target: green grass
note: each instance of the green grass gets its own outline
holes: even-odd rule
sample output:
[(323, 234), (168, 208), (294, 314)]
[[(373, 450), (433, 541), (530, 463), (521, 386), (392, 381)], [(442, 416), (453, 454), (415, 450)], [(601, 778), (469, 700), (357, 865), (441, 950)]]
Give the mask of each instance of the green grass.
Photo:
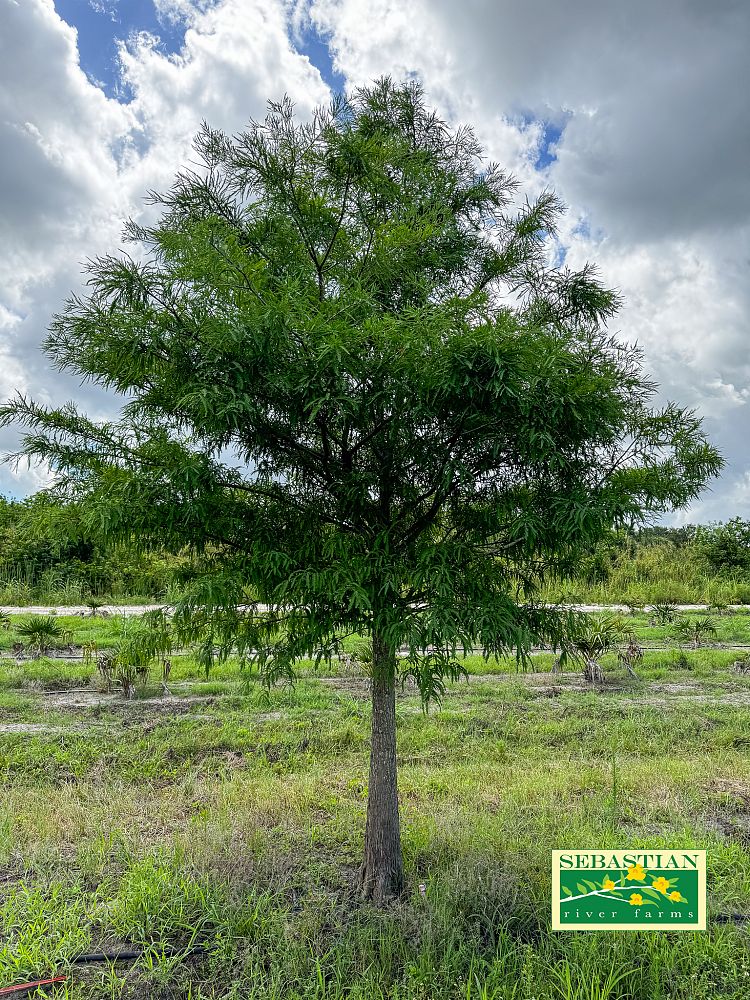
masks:
[[(537, 673), (520, 675), (512, 662), (468, 658), (469, 680), (451, 685), (442, 706), (423, 713), (416, 691), (407, 687), (398, 698), (400, 785), (407, 888), (404, 900), (381, 912), (357, 903), (353, 890), (364, 828), (369, 714), (365, 677), (318, 677), (305, 664), (297, 686), (264, 691), (228, 662), (205, 679), (192, 657), (175, 657), (169, 700), (153, 685), (133, 701), (96, 696), (93, 669), (59, 661), (0, 661), (0, 985), (67, 971), (72, 981), (49, 996), (91, 1000), (118, 997), (311, 1000), (500, 1000), (694, 1000), (747, 997), (750, 968), (745, 930), (713, 920), (718, 912), (750, 912), (750, 679), (730, 673), (731, 651), (650, 650), (633, 682), (609, 656), (605, 688), (591, 691), (574, 671), (550, 675), (551, 654), (534, 658)], [(549, 929), (551, 848), (657, 846), (708, 849), (710, 930), (703, 934), (552, 933)], [(84, 950), (133, 946), (150, 949), (135, 965), (76, 968), (67, 963)], [(71, 625), (111, 639), (114, 621), (87, 619)], [(206, 947), (205, 956), (163, 957), (162, 944), (188, 948), (198, 942)]]
[(609, 604), (623, 603), (654, 604), (669, 601), (685, 604), (750, 604), (750, 580), (747, 573), (739, 570), (715, 572), (693, 548), (679, 548), (668, 542), (658, 544), (637, 546), (633, 551), (619, 552), (608, 566), (601, 581), (594, 582), (579, 578), (550, 583), (545, 592), (547, 600), (555, 601), (563, 597), (576, 603)]

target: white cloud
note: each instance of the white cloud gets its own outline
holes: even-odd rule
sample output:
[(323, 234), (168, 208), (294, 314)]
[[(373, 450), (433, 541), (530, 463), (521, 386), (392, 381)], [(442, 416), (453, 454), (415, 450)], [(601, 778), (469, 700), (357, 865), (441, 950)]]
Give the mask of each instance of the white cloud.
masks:
[(153, 144), (174, 153), (174, 144), (193, 134), (200, 119), (205, 117), (213, 126), (233, 130), (245, 124), (250, 117), (261, 115), (269, 98), (280, 97), (288, 91), (305, 111), (328, 98), (328, 91), (317, 69), (292, 48), (289, 38), (286, 13), (281, 3), (256, 0), (225, 0), (204, 10), (183, 0), (178, 6), (190, 15), (184, 46), (178, 55), (168, 56), (159, 51), (149, 35), (138, 36), (128, 46), (122, 46), (120, 55), (124, 77), (134, 93), (134, 109)]
[[(560, 234), (570, 264), (597, 261), (607, 282), (621, 289), (626, 304), (615, 325), (625, 339), (641, 344), (648, 368), (662, 385), (663, 395), (695, 408), (707, 416), (707, 428), (730, 464), (726, 476), (694, 511), (729, 516), (741, 497), (731, 485), (750, 465), (748, 317), (750, 313), (750, 187), (747, 182), (750, 136), (746, 100), (750, 79), (750, 7), (745, 0), (665, 0), (657, 5), (647, 0), (575, 0), (566, 4), (550, 0), (466, 0), (459, 6), (449, 0), (311, 0), (297, 5), (330, 40), (336, 66), (353, 86), (389, 72), (397, 77), (416, 73), (443, 112), (473, 122), (492, 155), (515, 171), (528, 191), (549, 182), (570, 206)], [(540, 132), (519, 129), (518, 115), (555, 123), (563, 132), (555, 147), (556, 161), (541, 173), (532, 168)]]
[(118, 7), (120, 0), (88, 0), (89, 7), (95, 12), (106, 16), (114, 22), (117, 21)]
[(177, 25), (192, 23), (203, 13), (220, 2), (220, 0), (153, 0), (158, 19), (163, 23), (169, 23)]
[[(19, 387), (38, 398), (61, 402), (74, 395), (94, 415), (111, 412), (114, 402), (94, 387), (78, 387), (69, 378), (50, 371), (39, 348), (51, 316), (81, 281), (81, 262), (118, 245), (124, 219), (142, 212), (146, 190), (168, 186), (177, 170), (190, 156), (190, 143), (203, 118), (232, 132), (264, 113), (267, 100), (289, 93), (304, 113), (329, 96), (319, 72), (289, 41), (286, 15), (282, 0), (161, 1), (159, 14), (187, 21), (184, 47), (177, 56), (159, 52), (150, 36), (140, 35), (121, 47), (122, 76), (134, 96), (126, 105), (106, 97), (79, 67), (76, 31), (57, 16), (52, 0), (26, 0), (23, 5), (0, 0), (0, 145), (0, 238), (4, 249), (0, 265), (0, 399)], [(40, 472), (12, 474), (7, 467), (0, 469), (0, 488), (21, 491), (38, 488)], [(16, 434), (6, 428), (0, 435), (0, 450), (15, 448)]]

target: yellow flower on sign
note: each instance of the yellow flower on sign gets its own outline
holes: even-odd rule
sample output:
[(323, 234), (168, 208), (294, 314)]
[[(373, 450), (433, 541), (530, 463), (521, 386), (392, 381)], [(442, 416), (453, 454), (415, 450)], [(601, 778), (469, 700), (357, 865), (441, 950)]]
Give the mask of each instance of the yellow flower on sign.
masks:
[(643, 904), (643, 899), (641, 894), (637, 893), (632, 893), (629, 901), (630, 905), (637, 906)]
[(659, 891), (666, 894), (671, 882), (662, 876), (652, 881), (652, 886)]
[(646, 875), (646, 871), (640, 863), (628, 866), (627, 877), (628, 880), (634, 880), (643, 881)]
[(606, 876), (602, 884), (602, 889), (610, 890), (615, 888), (615, 882)]
[(672, 891), (669, 895), (669, 899), (674, 902), (679, 902), (681, 899), (681, 895), (679, 891)]

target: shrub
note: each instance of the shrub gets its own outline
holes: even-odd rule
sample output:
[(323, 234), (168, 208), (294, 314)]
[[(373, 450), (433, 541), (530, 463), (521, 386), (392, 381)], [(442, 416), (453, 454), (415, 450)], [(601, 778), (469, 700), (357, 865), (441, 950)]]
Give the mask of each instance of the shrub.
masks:
[(64, 629), (60, 623), (51, 615), (32, 615), (19, 624), (16, 630), (27, 642), (27, 647), (38, 657), (43, 656), (54, 647), (70, 642), (72, 636), (70, 631)]

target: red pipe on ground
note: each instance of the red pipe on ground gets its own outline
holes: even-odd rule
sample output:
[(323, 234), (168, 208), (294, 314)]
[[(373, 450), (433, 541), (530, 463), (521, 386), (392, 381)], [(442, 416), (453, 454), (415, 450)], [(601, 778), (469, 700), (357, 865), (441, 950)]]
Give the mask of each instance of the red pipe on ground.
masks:
[(0, 988), (0, 996), (10, 995), (16, 993), (27, 992), (41, 986), (51, 985), (66, 982), (67, 976), (59, 976), (49, 979), (36, 981), (9, 987)]

